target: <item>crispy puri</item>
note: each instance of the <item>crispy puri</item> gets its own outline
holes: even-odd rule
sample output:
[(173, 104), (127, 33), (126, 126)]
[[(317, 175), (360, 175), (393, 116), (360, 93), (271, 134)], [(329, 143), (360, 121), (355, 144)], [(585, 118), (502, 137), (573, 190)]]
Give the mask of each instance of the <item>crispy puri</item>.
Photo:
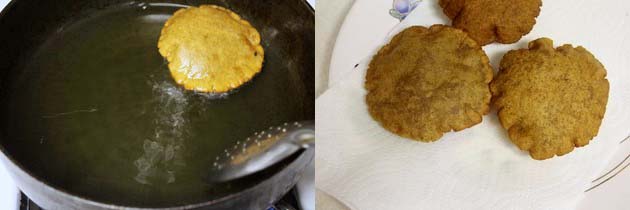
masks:
[(199, 7), (192, 7), (178, 10), (164, 25), (158, 43), (159, 53), (169, 61), (168, 66), (172, 76), (178, 84), (183, 85), (186, 89), (204, 92), (219, 93), (227, 92), (250, 80), (261, 70), (264, 56), (264, 52), (260, 42), (260, 36), (257, 30), (251, 26), (248, 22), (229, 10), (222, 7), (211, 5), (203, 5)]
[(477, 43), (464, 32), (458, 29), (441, 25), (434, 25), (429, 28), (414, 26), (406, 29), (398, 34), (374, 56), (368, 67), (365, 84), (367, 92), (366, 100), (370, 115), (386, 129), (398, 135), (420, 141), (428, 142), (437, 140), (446, 132), (453, 130), (458, 131), (482, 122), (482, 116), (488, 112), (491, 94), (488, 85), (492, 79), (493, 73), (487, 56)]
[(513, 43), (517, 41), (524, 35), (530, 32), (536, 22), (536, 17), (539, 15), (542, 4), (542, 0), (442, 0), (438, 1), (444, 12), (452, 21), (452, 25), (465, 31), (482, 46), (493, 42), (506, 43)]
[(529, 49), (512, 50), (505, 55), (500, 64), (500, 71), (491, 84), (491, 90), (493, 97), (493, 106), (497, 108), (500, 121), (502, 125), (507, 131), (512, 142), (522, 150), (529, 151), (531, 157), (540, 160), (562, 155), (569, 153), (576, 147), (587, 145), (592, 138), (597, 135), (606, 107), (609, 89), (609, 85), (604, 67), (592, 54), (582, 47), (573, 47), (567, 44), (554, 49), (552, 40), (545, 38), (541, 38), (529, 43)]

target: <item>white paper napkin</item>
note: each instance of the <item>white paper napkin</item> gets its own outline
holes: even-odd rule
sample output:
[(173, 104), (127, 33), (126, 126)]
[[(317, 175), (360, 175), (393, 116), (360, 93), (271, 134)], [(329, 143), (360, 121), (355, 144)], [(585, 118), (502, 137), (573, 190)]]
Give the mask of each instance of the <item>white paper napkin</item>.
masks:
[[(369, 116), (364, 99), (366, 92), (363, 88), (364, 77), (369, 58), (363, 62), (342, 81), (334, 85), (316, 100), (316, 186), (340, 200), (353, 209), (513, 209), (573, 209), (596, 174), (600, 172), (627, 133), (630, 126), (630, 62), (626, 60), (630, 55), (630, 28), (627, 24), (629, 7), (621, 1), (606, 2), (618, 7), (613, 7), (597, 1), (545, 0), (537, 25), (532, 32), (518, 43), (510, 45), (495, 44), (484, 47), (495, 66), (507, 50), (525, 47), (527, 42), (544, 35), (555, 40), (555, 44), (572, 43), (586, 47), (607, 67), (610, 91), (606, 114), (598, 135), (588, 146), (576, 149), (567, 155), (543, 161), (534, 160), (510, 142), (494, 111), (485, 116), (482, 123), (459, 132), (445, 134), (439, 141), (432, 143), (420, 143), (401, 138), (386, 131)], [(436, 6), (435, 1), (423, 2), (406, 20), (394, 29), (395, 33), (410, 25), (430, 25), (436, 23), (448, 23)]]

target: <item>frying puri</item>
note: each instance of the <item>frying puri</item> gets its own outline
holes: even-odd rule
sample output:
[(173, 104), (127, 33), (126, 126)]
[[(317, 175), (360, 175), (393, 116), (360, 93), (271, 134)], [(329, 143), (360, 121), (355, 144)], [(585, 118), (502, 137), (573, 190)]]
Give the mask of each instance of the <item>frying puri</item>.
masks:
[(168, 67), (175, 82), (190, 90), (213, 93), (225, 93), (238, 87), (250, 80), (261, 71), (264, 58), (264, 51), (260, 43), (260, 36), (257, 30), (247, 21), (243, 19), (237, 14), (225, 8), (213, 5), (204, 5), (197, 7), (191, 7), (178, 10), (165, 24), (161, 32), (158, 44), (159, 52), (169, 62)]

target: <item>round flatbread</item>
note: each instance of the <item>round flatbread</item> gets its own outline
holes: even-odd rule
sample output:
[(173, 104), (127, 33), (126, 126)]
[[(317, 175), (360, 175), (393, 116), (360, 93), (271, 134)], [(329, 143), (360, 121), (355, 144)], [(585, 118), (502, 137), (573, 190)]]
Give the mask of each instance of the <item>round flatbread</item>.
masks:
[(522, 150), (529, 151), (532, 158), (540, 160), (550, 158), (556, 155), (562, 155), (570, 152), (576, 147), (587, 145), (592, 138), (597, 135), (606, 107), (609, 89), (609, 85), (604, 67), (592, 54), (582, 47), (575, 48), (570, 45), (564, 45), (554, 49), (552, 40), (545, 38), (541, 38), (529, 43), (529, 49), (512, 50), (505, 55), (501, 61), (499, 73), (491, 84), (491, 89), (493, 96), (493, 104), (497, 109), (502, 126), (506, 129), (512, 142)]
[(536, 22), (536, 17), (539, 15), (542, 4), (542, 0), (440, 0), (439, 3), (442, 8), (444, 13), (453, 21), (452, 25), (465, 31), (482, 46), (493, 42), (506, 43), (513, 43), (517, 41), (524, 35), (530, 32)]
[(366, 99), (370, 115), (386, 129), (398, 135), (416, 140), (427, 142), (437, 140), (446, 132), (453, 130), (459, 131), (481, 122), (482, 116), (488, 112), (491, 95), (487, 84), (492, 80), (493, 73), (487, 56), (477, 43), (461, 30), (441, 25), (434, 25), (429, 28), (414, 26), (406, 29), (398, 34), (374, 56), (367, 71), (365, 87), (368, 91)]
[(231, 11), (222, 7), (211, 5), (203, 5), (199, 7), (191, 7), (178, 10), (164, 25), (158, 43), (159, 53), (169, 61), (168, 67), (175, 81), (187, 89), (204, 92), (221, 93), (231, 90), (250, 80), (261, 70), (264, 56), (264, 52), (260, 42), (260, 36), (257, 30), (247, 22)]

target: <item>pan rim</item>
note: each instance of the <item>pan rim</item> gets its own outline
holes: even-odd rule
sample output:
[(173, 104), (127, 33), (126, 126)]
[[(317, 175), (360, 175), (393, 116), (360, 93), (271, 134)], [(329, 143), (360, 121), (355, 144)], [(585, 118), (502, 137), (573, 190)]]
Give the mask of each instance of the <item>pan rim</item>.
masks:
[[(104, 202), (94, 200), (81, 195), (77, 195), (69, 192), (61, 188), (56, 188), (49, 184), (45, 180), (41, 180), (40, 177), (33, 176), (29, 170), (25, 170), (22, 164), (13, 159), (6, 151), (5, 147), (0, 144), (0, 153), (4, 159), (8, 160), (8, 164), (19, 169), (21, 173), (28, 175), (26, 178), (32, 179), (47, 190), (51, 191), (69, 199), (76, 200), (98, 207), (108, 209), (121, 209), (144, 210), (160, 210), (183, 209), (192, 209), (206, 206), (226, 201), (238, 196), (243, 193), (247, 193), (254, 190), (261, 185), (267, 180), (264, 180), (249, 187), (241, 191), (229, 194), (220, 198), (213, 200), (177, 206), (163, 207), (142, 207), (130, 205), (120, 205)], [(296, 158), (296, 160), (307, 155), (307, 150), (301, 152)], [(279, 174), (273, 174), (268, 180), (274, 177)], [(314, 150), (314, 148), (309, 148), (310, 150)], [(9, 173), (13, 175), (15, 173)]]

